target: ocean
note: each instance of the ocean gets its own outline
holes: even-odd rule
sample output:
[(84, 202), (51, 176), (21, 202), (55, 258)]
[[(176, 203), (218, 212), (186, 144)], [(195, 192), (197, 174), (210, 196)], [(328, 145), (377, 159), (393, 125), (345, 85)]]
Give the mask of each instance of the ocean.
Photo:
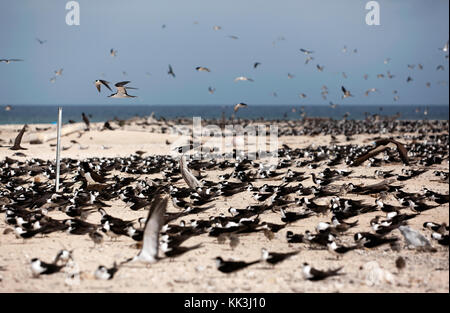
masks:
[[(323, 105), (248, 105), (248, 107), (240, 109), (236, 114), (236, 118), (256, 119), (263, 118), (267, 120), (278, 119), (287, 119), (292, 120), (301, 118), (301, 106), (308, 117), (324, 117), (339, 119), (348, 112), (348, 119), (363, 120), (367, 113), (391, 116), (400, 113), (400, 119), (409, 120), (427, 119), (432, 120), (449, 120), (449, 105), (414, 106), (404, 105), (386, 105), (381, 107), (374, 105), (339, 105), (335, 108)], [(116, 118), (125, 119), (137, 116), (147, 116), (154, 113), (156, 117), (163, 117), (167, 119), (179, 117), (189, 117), (198, 116), (204, 118), (221, 118), (223, 111), (228, 118), (233, 114), (233, 105), (107, 105), (64, 105), (63, 110), (63, 124), (70, 120), (81, 121), (81, 112), (87, 114), (92, 122), (100, 122)], [(5, 111), (5, 106), (0, 107), (0, 124), (32, 124), (55, 123), (57, 119), (57, 105), (13, 105), (10, 111)], [(423, 113), (427, 107), (427, 116)], [(291, 110), (295, 108), (295, 113)]]

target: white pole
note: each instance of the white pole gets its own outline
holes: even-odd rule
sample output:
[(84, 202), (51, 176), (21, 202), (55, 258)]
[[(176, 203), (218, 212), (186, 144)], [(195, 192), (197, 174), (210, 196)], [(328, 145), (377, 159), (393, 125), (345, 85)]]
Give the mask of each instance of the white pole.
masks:
[(61, 143), (60, 145), (61, 135), (62, 113), (62, 107), (58, 107), (58, 113), (57, 132), (57, 141), (56, 160), (56, 183), (55, 181), (56, 187), (56, 192), (60, 191), (59, 190), (60, 169), (60, 149)]

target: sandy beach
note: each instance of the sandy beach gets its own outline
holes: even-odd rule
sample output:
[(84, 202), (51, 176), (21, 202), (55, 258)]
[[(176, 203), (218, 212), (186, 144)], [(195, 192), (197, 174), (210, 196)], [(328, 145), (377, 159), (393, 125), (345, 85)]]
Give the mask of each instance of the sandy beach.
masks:
[[(166, 257), (154, 264), (124, 264), (110, 281), (96, 280), (93, 274), (99, 265), (109, 266), (134, 256), (139, 252), (133, 239), (123, 235), (114, 240), (105, 236), (103, 243), (96, 248), (88, 235), (71, 235), (64, 232), (57, 232), (24, 240), (5, 230), (14, 228), (6, 223), (4, 209), (0, 216), (0, 292), (370, 292), (449, 292), (449, 250), (430, 238), (431, 231), (423, 228), (424, 222), (449, 223), (449, 203), (444, 203), (409, 220), (408, 225), (421, 233), (430, 241), (436, 252), (425, 252), (407, 248), (403, 237), (397, 228), (388, 235), (399, 237), (401, 251), (394, 251), (388, 244), (373, 248), (355, 249), (338, 258), (325, 249), (315, 249), (304, 243), (287, 243), (286, 232), (303, 233), (307, 230), (314, 232), (319, 222), (331, 222), (331, 212), (322, 215), (314, 214), (309, 218), (296, 221), (283, 228), (270, 241), (261, 231), (239, 235), (239, 244), (232, 250), (227, 239), (224, 244), (206, 233), (189, 238), (181, 246), (190, 247), (201, 244), (198, 248), (173, 258)], [(114, 123), (115, 130), (102, 130), (103, 123), (91, 124), (90, 131), (84, 131), (81, 124), (73, 124), (63, 132), (61, 157), (65, 163), (69, 159), (82, 160), (100, 158), (127, 158), (139, 151), (144, 151), (143, 158), (158, 155), (170, 155), (170, 144), (179, 139), (179, 135), (162, 133), (159, 121), (144, 127), (135, 121), (120, 127)], [(448, 184), (436, 178), (435, 171), (449, 172), (448, 156), (441, 163), (428, 166), (414, 164), (406, 166), (399, 162), (384, 164), (379, 167), (367, 167), (367, 162), (358, 167), (350, 167), (343, 163), (330, 168), (352, 170), (349, 176), (334, 182), (338, 185), (352, 183), (356, 185), (368, 185), (382, 181), (377, 178), (361, 178), (373, 175), (377, 168), (399, 174), (403, 168), (426, 169), (424, 173), (405, 181), (395, 181), (405, 192), (418, 193), (425, 187), (435, 192), (449, 195)], [(23, 162), (33, 159), (55, 161), (55, 125), (30, 125), (22, 140), (24, 157), (8, 149), (22, 125), (2, 125), (0, 129), (1, 139), (0, 160), (13, 159), (8, 166), (20, 168)], [(207, 220), (222, 213), (229, 217), (228, 207), (243, 209), (248, 205), (259, 204), (247, 190), (229, 197), (217, 196), (212, 203), (214, 207), (198, 214), (188, 215), (169, 222), (173, 224), (194, 219)], [(272, 267), (262, 262), (232, 274), (223, 274), (216, 269), (214, 258), (233, 259), (247, 262), (260, 259), (262, 247), (273, 252), (289, 252), (299, 250), (298, 254)], [(55, 274), (32, 278), (29, 260), (37, 258), (50, 263), (62, 248), (73, 251), (74, 263)], [(331, 135), (315, 135), (279, 136), (279, 147), (284, 144), (293, 149), (331, 145)], [(377, 215), (384, 217), (385, 213), (378, 210), (349, 218), (347, 222), (359, 221), (357, 225), (339, 236), (339, 243), (346, 245), (354, 245), (354, 233), (371, 231), (370, 222)], [(329, 166), (322, 160), (315, 169), (293, 166), (275, 170), (283, 175), (273, 178), (256, 179), (252, 184), (257, 188), (264, 184), (278, 185), (288, 169), (305, 172), (308, 179), (301, 182), (304, 187), (314, 186), (309, 173), (319, 173)], [(397, 132), (386, 134), (356, 134), (347, 139), (345, 135), (336, 135), (337, 145), (367, 145), (379, 136), (400, 136), (405, 144), (411, 144), (407, 137), (418, 134)], [(104, 208), (110, 215), (126, 220), (136, 220), (147, 215), (147, 207), (133, 212), (119, 197), (105, 203), (111, 206)], [(342, 267), (342, 275), (316, 282), (305, 280), (302, 273), (302, 265), (305, 261), (317, 269), (324, 270)], [(162, 173), (134, 175), (112, 170), (106, 178), (110, 184), (114, 176), (133, 177), (133, 189), (139, 180), (163, 178)], [(219, 175), (231, 173), (233, 168), (201, 171), (206, 180), (220, 182)], [(268, 210), (259, 216), (260, 221), (281, 224), (278, 210)], [(374, 205), (376, 195), (343, 194), (344, 197)], [(28, 185), (31, 181), (53, 182), (44, 175), (22, 175)], [(64, 212), (49, 209), (48, 216), (58, 220), (69, 218)], [(89, 223), (100, 224), (101, 215), (95, 210), (86, 218)], [(403, 270), (396, 269), (396, 261), (401, 256), (407, 263)], [(388, 194), (385, 203), (399, 205), (393, 194)], [(315, 198), (315, 203), (326, 204), (330, 197)], [(70, 172), (61, 175), (68, 181), (78, 173)], [(180, 212), (169, 200), (168, 212)], [(179, 187), (188, 187), (182, 179), (173, 184)], [(9, 206), (7, 196), (2, 199), (3, 209)], [(38, 137), (42, 140), (42, 144), (29, 144)], [(413, 213), (407, 206), (401, 213)], [(0, 183), (0, 191), (5, 191), (5, 183)], [(299, 196), (292, 194), (286, 198), (294, 199)], [(50, 129), (37, 132), (36, 127)], [(448, 128), (441, 132), (448, 137)]]

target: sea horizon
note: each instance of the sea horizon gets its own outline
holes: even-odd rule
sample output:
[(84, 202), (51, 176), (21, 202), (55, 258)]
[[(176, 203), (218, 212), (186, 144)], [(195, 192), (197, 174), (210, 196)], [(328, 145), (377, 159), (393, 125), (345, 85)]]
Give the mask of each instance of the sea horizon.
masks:
[[(136, 116), (149, 116), (153, 113), (156, 118), (162, 117), (169, 119), (198, 116), (207, 119), (221, 118), (223, 113), (228, 117), (232, 117), (234, 105), (203, 104), (193, 105), (157, 105), (135, 104), (131, 105), (115, 104), (72, 104), (64, 105), (42, 104), (36, 105), (19, 104), (13, 105), (9, 111), (5, 110), (6, 105), (1, 106), (0, 125), (13, 124), (42, 124), (55, 123), (57, 118), (57, 109), (60, 105), (63, 109), (63, 124), (72, 121), (81, 121), (81, 112), (87, 114), (92, 122), (102, 122), (116, 118), (121, 119), (126, 119)], [(370, 115), (376, 114), (384, 116), (393, 116), (400, 112), (400, 120), (418, 120), (422, 119), (435, 120), (448, 120), (449, 106), (440, 104), (416, 105), (401, 104), (395, 105), (383, 105), (369, 104), (365, 105), (345, 104), (338, 105), (334, 108), (323, 104), (312, 105), (272, 104), (253, 104), (237, 112), (236, 118), (273, 120), (280, 119), (294, 120), (304, 118), (300, 114), (305, 113), (307, 117), (340, 119), (346, 114), (348, 119), (361, 120)]]

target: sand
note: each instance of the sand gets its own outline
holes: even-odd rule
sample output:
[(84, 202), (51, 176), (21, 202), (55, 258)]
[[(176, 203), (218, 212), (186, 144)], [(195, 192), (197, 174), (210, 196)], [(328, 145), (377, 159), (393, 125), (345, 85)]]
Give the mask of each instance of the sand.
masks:
[[(404, 249), (396, 253), (387, 245), (378, 248), (351, 251), (338, 260), (326, 250), (310, 250), (306, 244), (288, 244), (285, 237), (287, 229), (299, 234), (309, 230), (313, 231), (320, 221), (330, 222), (331, 214), (313, 217), (295, 222), (278, 232), (273, 240), (268, 240), (262, 232), (239, 236), (240, 243), (233, 251), (227, 243), (219, 244), (216, 239), (205, 234), (188, 239), (182, 246), (192, 246), (201, 242), (201, 247), (173, 259), (167, 258), (149, 266), (141, 264), (128, 264), (119, 269), (113, 280), (103, 281), (94, 279), (93, 274), (98, 265), (112, 266), (114, 261), (122, 261), (137, 254), (134, 241), (130, 238), (121, 236), (116, 242), (106, 238), (101, 247), (93, 248), (93, 243), (88, 236), (76, 236), (63, 233), (53, 233), (43, 238), (39, 236), (24, 241), (15, 237), (13, 233), (4, 235), (3, 231), (10, 226), (5, 224), (3, 212), (0, 216), (0, 292), (241, 292), (441, 292), (449, 292), (449, 250), (431, 241), (437, 252), (433, 253)], [(97, 157), (126, 157), (138, 150), (146, 151), (147, 155), (171, 153), (166, 141), (174, 142), (178, 136), (159, 133), (156, 126), (149, 126), (145, 129), (137, 126), (126, 126), (120, 129), (100, 131), (102, 123), (92, 125), (91, 130), (80, 137), (78, 131), (62, 137), (62, 157), (78, 159)], [(300, 250), (299, 254), (273, 267), (260, 263), (233, 274), (226, 275), (216, 269), (214, 258), (220, 256), (225, 259), (251, 261), (260, 258), (263, 247), (273, 252), (285, 252)], [(29, 261), (34, 257), (50, 263), (61, 248), (73, 250), (76, 265), (56, 274), (32, 278)], [(54, 161), (55, 155), (54, 139), (34, 146), (26, 140), (33, 137), (28, 133), (23, 142), (25, 157), (13, 156), (14, 152), (4, 147), (0, 147), (0, 160), (9, 157), (20, 160), (35, 158)], [(448, 159), (440, 165), (431, 166), (427, 172), (414, 179), (404, 182), (406, 192), (419, 192), (424, 186), (436, 192), (448, 194), (449, 186), (436, 180), (433, 170), (449, 171)], [(214, 202), (215, 207), (197, 216), (203, 219), (222, 213), (228, 215), (227, 209), (231, 206), (241, 208), (258, 202), (251, 198), (251, 193), (246, 191), (229, 198), (220, 197)], [(423, 222), (430, 221), (449, 224), (449, 204), (444, 204), (411, 220), (408, 224), (429, 238), (431, 232), (422, 228)], [(306, 281), (300, 268), (304, 261), (319, 269), (327, 269), (341, 267), (343, 275), (318, 282)], [(326, 145), (330, 143), (330, 136), (290, 136), (279, 138), (280, 144), (285, 143), (292, 147), (306, 147), (311, 144)], [(132, 211), (125, 208), (125, 203), (118, 200), (107, 203), (112, 206), (106, 209), (108, 214), (125, 219), (135, 219), (148, 215), (146, 210)], [(341, 240), (346, 244), (352, 244), (354, 232), (371, 230), (369, 221), (381, 212), (373, 212), (349, 219), (359, 221), (359, 225), (348, 232)], [(372, 283), (368, 262), (374, 262), (391, 274), (388, 279)], [(15, 125), (0, 126), (1, 145), (7, 146), (10, 139), (14, 138), (21, 126)], [(279, 213), (269, 212), (260, 216), (261, 220), (281, 224)], [(359, 165), (351, 176), (372, 175), (375, 169)], [(355, 144), (370, 140), (377, 135), (359, 135), (352, 138)], [(400, 255), (406, 260), (406, 266), (400, 273), (394, 263)], [(207, 180), (218, 181), (222, 171), (207, 171)], [(380, 181), (356, 178), (349, 178), (345, 182), (363, 183), (367, 184)], [(398, 174), (403, 166), (399, 164), (384, 165), (382, 170), (394, 170)], [(34, 133), (35, 127), (52, 127), (47, 133), (55, 133), (55, 125), (30, 125), (30, 133)], [(48, 213), (55, 219), (66, 219), (66, 215), (56, 210)], [(100, 214), (96, 212), (87, 217), (89, 222), (100, 223)], [(352, 199), (362, 199), (371, 204), (375, 203), (373, 197), (352, 195)], [(254, 186), (265, 184), (279, 184), (281, 180), (259, 180)], [(325, 167), (312, 170), (305, 168), (295, 170), (317, 173)], [(81, 272), (80, 278), (70, 279), (70, 273)], [(310, 178), (302, 182), (305, 187), (314, 185)], [(402, 247), (405, 243), (399, 231), (395, 229), (392, 234), (401, 237)], [(168, 212), (178, 212), (170, 202)], [(396, 200), (390, 197), (387, 202), (397, 205)], [(338, 140), (345, 144), (344, 136), (338, 136)], [(150, 178), (161, 178), (161, 174), (153, 174)], [(339, 165), (339, 169), (346, 169), (346, 165)], [(324, 203), (326, 199), (319, 199), (317, 203)], [(181, 180), (179, 186), (186, 186)], [(154, 127), (155, 133), (148, 132)], [(70, 143), (74, 139), (79, 143)], [(139, 179), (148, 177), (144, 174)]]

